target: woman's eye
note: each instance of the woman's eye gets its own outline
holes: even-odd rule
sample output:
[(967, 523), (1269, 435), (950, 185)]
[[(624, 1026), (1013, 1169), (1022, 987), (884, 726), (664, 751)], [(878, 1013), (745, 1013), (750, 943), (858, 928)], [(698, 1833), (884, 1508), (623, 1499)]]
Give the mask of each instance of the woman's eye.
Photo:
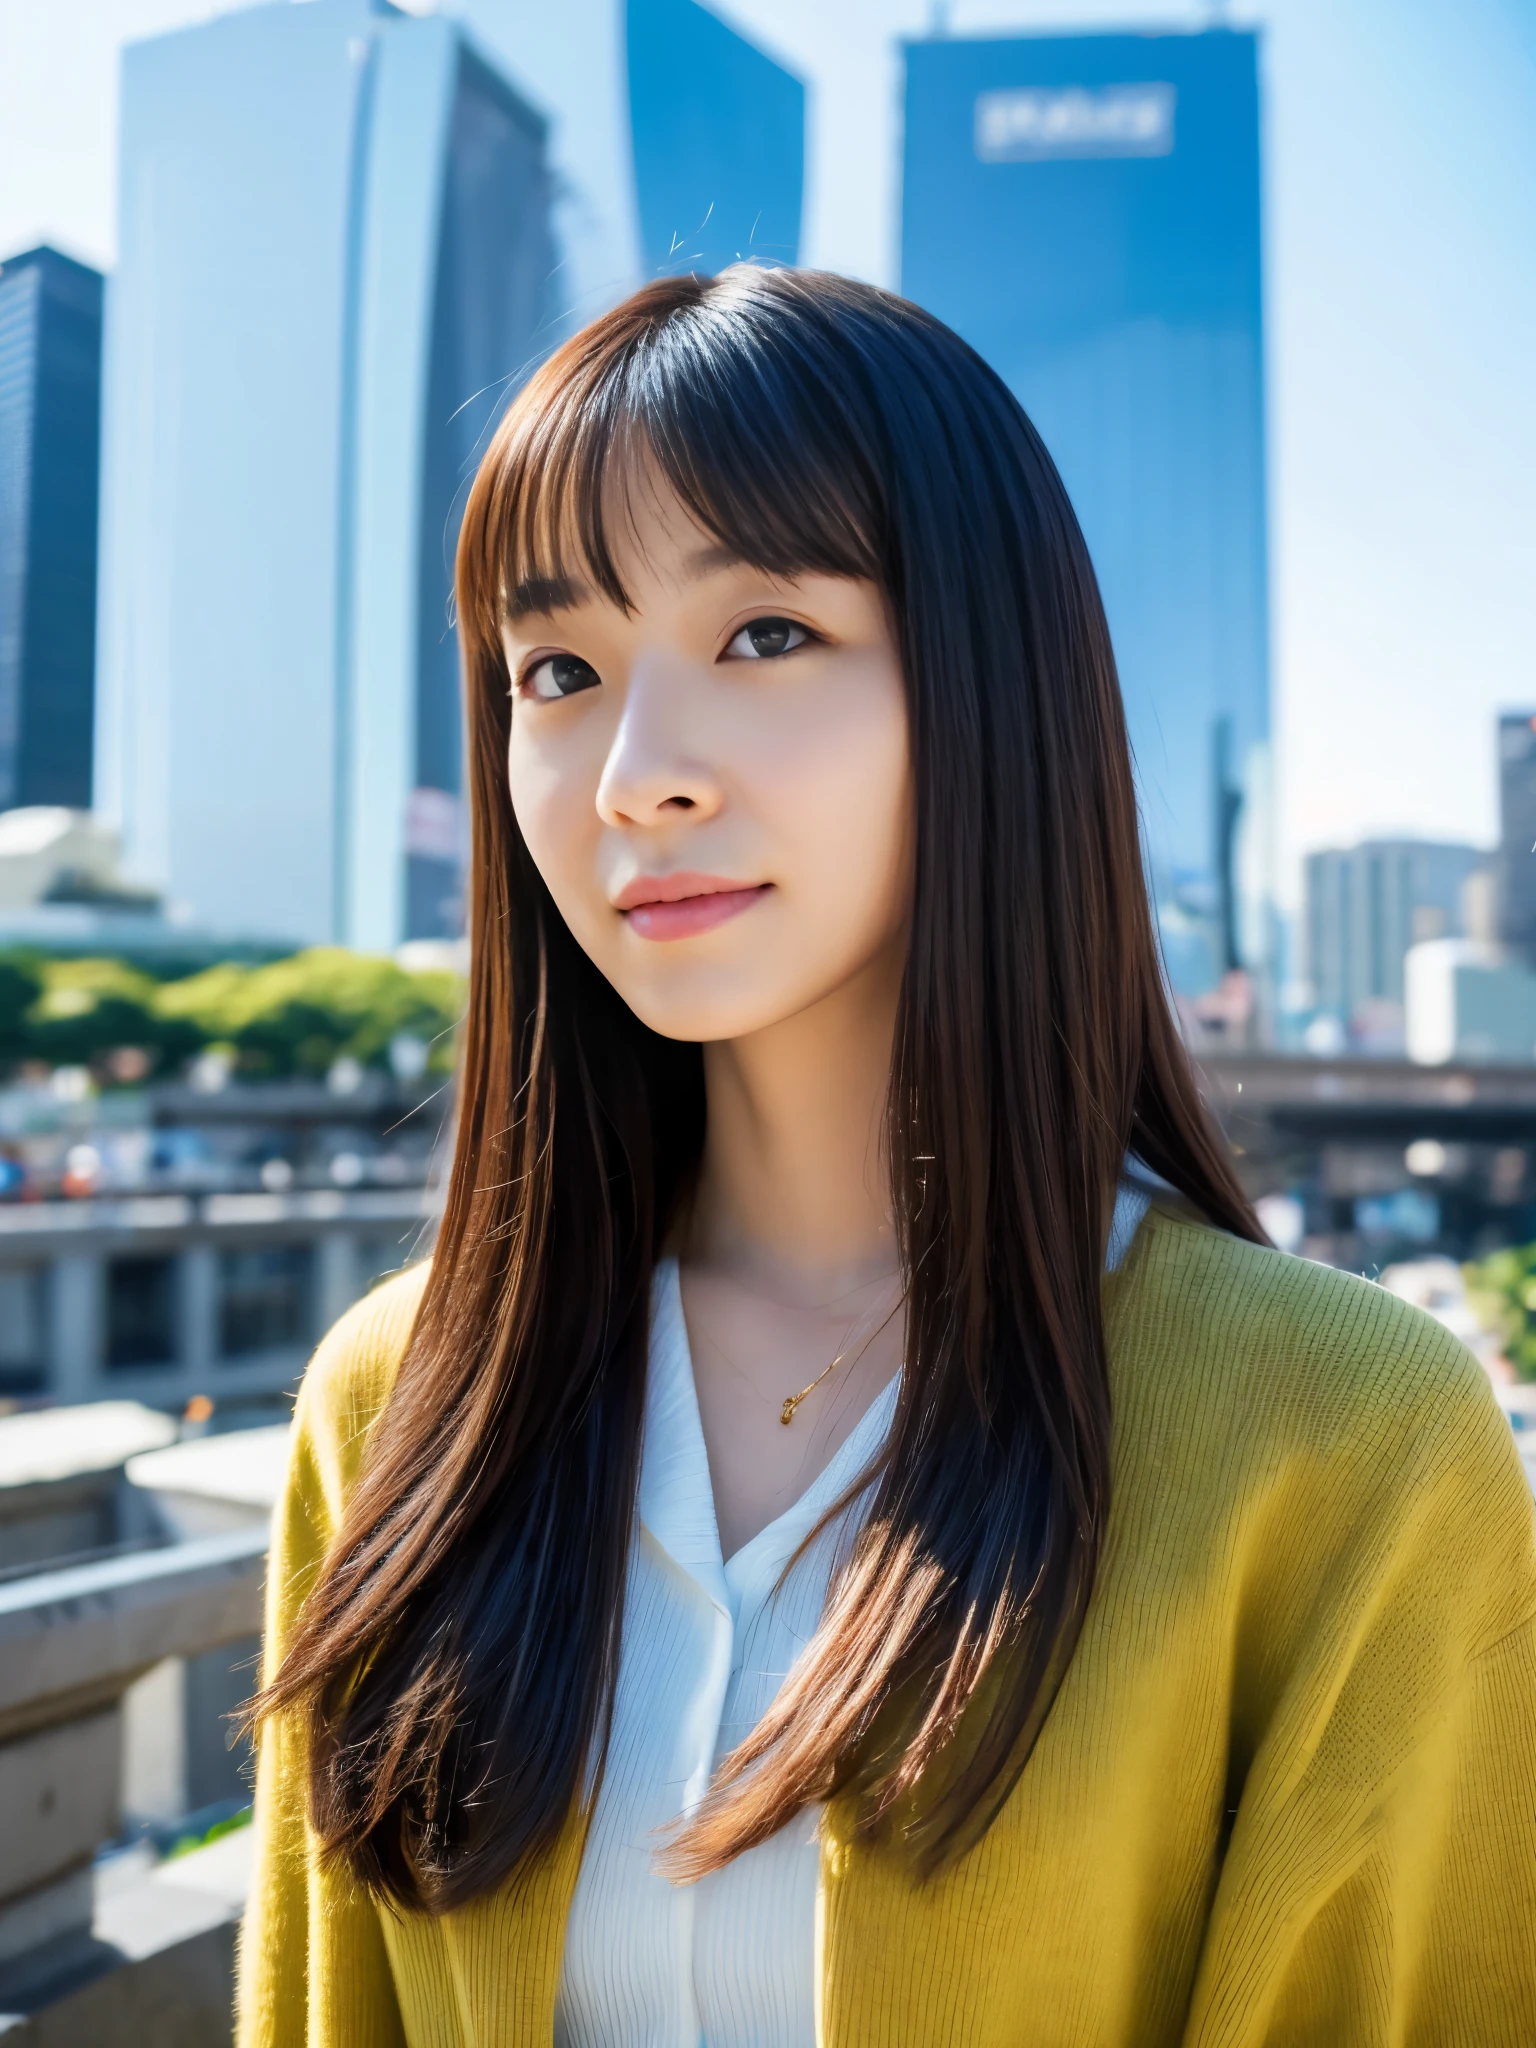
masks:
[(752, 620), (740, 629), (730, 642), (725, 652), (735, 657), (749, 659), (768, 659), (782, 655), (808, 642), (811, 636), (806, 628), (789, 619), (771, 616)]
[(539, 662), (526, 673), (522, 687), (523, 693), (541, 700), (559, 699), (599, 685), (601, 679), (591, 665), (572, 655), (556, 655)]

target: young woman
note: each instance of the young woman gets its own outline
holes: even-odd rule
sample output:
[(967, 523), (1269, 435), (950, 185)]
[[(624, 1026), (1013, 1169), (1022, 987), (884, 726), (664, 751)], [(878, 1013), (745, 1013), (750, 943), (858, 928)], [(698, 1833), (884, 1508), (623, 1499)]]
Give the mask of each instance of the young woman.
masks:
[(471, 978), (455, 1161), (435, 1257), (363, 1301), (325, 1341), (304, 1384), (273, 1553), (251, 1907), (242, 1951), (242, 2043), (359, 2048), (732, 2048), (1529, 2043), (1536, 2040), (1536, 1558), (1531, 1497), (1483, 1375), (1441, 1328), (1373, 1287), (1265, 1249), (1169, 1020), (1143, 881), (1130, 764), (1107, 630), (1083, 541), (1049, 457), (1007, 389), (950, 331), (888, 294), (822, 275), (744, 269), (653, 284), (561, 348), (513, 406), (474, 483), (458, 554), (474, 824)]

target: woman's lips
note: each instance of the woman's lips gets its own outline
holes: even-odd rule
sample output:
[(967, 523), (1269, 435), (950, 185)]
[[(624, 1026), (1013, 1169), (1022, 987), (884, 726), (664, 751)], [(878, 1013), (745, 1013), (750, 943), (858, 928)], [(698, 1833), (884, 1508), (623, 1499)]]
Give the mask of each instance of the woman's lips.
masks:
[(703, 933), (749, 908), (765, 894), (772, 884), (742, 886), (720, 878), (682, 874), (634, 881), (621, 893), (617, 905), (632, 931), (650, 940), (672, 940)]

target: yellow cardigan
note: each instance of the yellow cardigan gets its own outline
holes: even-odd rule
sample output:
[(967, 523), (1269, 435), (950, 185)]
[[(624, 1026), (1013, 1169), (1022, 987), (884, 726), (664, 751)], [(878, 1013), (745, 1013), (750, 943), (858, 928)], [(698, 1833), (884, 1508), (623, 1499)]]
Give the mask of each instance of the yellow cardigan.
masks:
[[(1536, 1514), (1508, 1433), (1478, 1366), (1437, 1324), (1373, 1286), (1153, 1211), (1104, 1293), (1114, 1404), (1114, 1493), (1105, 1556), (1078, 1650), (1038, 1748), (1004, 1812), (978, 1846), (928, 1885), (916, 1885), (889, 1852), (852, 1841), (835, 1805), (825, 1820), (817, 1936), (818, 2040), (830, 2048), (1390, 2048), (1531, 2048), (1536, 2042)], [(534, 1880), (439, 1919), (390, 1913), (316, 1855), (305, 1818), (304, 1757), (290, 1725), (262, 1736), (255, 1820), (257, 1875), (240, 1953), (240, 2048), (514, 2048), (550, 2042), (565, 1920), (582, 1850), (580, 1821)], [(385, 1286), (351, 1312), (319, 1349), (300, 1396), (291, 1469), (275, 1525), (267, 1630), (270, 1669), (327, 1547), (409, 1332), (420, 1272)]]

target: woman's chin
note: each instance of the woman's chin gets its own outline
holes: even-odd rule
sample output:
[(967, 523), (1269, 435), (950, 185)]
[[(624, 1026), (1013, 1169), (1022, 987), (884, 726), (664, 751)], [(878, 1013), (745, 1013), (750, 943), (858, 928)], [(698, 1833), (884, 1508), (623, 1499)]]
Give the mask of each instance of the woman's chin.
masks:
[(642, 984), (615, 979), (615, 987), (637, 1017), (660, 1036), (679, 1041), (703, 1043), (735, 1040), (770, 1028), (806, 1007), (807, 993), (800, 985), (765, 984), (761, 977), (695, 976), (682, 972), (674, 976), (649, 978)]

